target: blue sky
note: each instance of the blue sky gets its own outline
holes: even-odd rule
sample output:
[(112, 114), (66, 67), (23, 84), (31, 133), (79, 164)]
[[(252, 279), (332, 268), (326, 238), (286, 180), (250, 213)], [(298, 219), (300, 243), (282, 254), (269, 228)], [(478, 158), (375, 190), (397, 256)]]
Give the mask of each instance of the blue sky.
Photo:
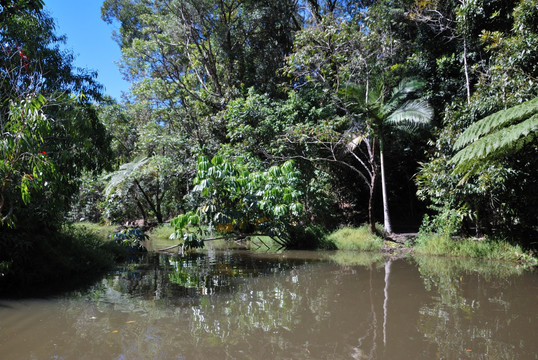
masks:
[(105, 86), (104, 93), (120, 100), (122, 91), (127, 92), (129, 88), (129, 83), (123, 80), (116, 63), (121, 59), (121, 52), (119, 47), (111, 37), (114, 27), (101, 20), (101, 6), (104, 0), (45, 0), (45, 8), (55, 21), (57, 35), (67, 35), (67, 42), (64, 46), (75, 55), (75, 66), (98, 71), (98, 82)]

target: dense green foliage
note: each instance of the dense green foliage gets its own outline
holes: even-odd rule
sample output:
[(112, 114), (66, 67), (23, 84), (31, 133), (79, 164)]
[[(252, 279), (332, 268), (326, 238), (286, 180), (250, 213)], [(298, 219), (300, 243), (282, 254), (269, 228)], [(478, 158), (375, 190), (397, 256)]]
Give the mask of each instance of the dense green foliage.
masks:
[[(109, 262), (101, 252), (99, 244), (83, 233), (68, 235), (66, 231), (60, 232), (73, 195), (79, 189), (81, 172), (85, 170), (97, 172), (106, 167), (111, 155), (108, 136), (104, 125), (99, 121), (93, 102), (100, 99), (100, 86), (94, 82), (95, 75), (73, 67), (71, 54), (59, 49), (64, 38), (54, 34), (54, 24), (49, 16), (42, 11), (43, 1), (2, 1), (0, 34), (2, 39), (0, 54), (0, 264), (2, 270), (2, 285), (50, 280), (54, 281), (66, 276), (83, 273), (93, 268), (97, 271)], [(79, 257), (86, 257), (85, 267), (80, 265)], [(81, 238), (77, 244), (76, 236)]]
[[(385, 231), (416, 228), (425, 212), (424, 230), (453, 235), (463, 233), (519, 235), (509, 230), (536, 231), (536, 217), (526, 210), (536, 205), (535, 195), (518, 202), (519, 196), (536, 185), (534, 116), (519, 119), (511, 110), (491, 116), (496, 111), (510, 108), (536, 96), (536, 1), (493, 0), (440, 2), (403, 0), (394, 2), (301, 1), (211, 0), (200, 2), (173, 0), (158, 1), (105, 0), (102, 17), (109, 22), (120, 21), (117, 39), (124, 55), (123, 70), (134, 86), (130, 100), (123, 105), (112, 105), (101, 109), (106, 124), (124, 124), (114, 131), (124, 146), (114, 146), (121, 161), (119, 169), (102, 180), (100, 216), (111, 221), (125, 221), (139, 217), (160, 222), (183, 213), (193, 214), (211, 202), (215, 212), (235, 219), (237, 224), (250, 224), (243, 218), (250, 210), (232, 199), (231, 187), (216, 187), (212, 193), (201, 191), (195, 158), (201, 153), (209, 160), (219, 153), (232, 171), (265, 172), (277, 163), (293, 159), (301, 175), (297, 184), (304, 212), (298, 224), (306, 224), (305, 219), (330, 230), (345, 224), (357, 225), (368, 221), (373, 232), (376, 219), (384, 219)], [(476, 149), (486, 142), (491, 145), (477, 167)], [(161, 160), (160, 156), (167, 156), (165, 171), (147, 165)], [(474, 123), (492, 126), (479, 133), (466, 129)], [(498, 128), (487, 115), (506, 121)], [(419, 129), (424, 123), (437, 126)]]
[[(477, 80), (466, 105), (456, 101), (447, 104), (442, 125), (435, 141), (430, 161), (424, 164), (418, 176), (419, 195), (422, 199), (430, 201), (436, 213), (432, 223), (446, 228), (441, 232), (501, 235), (510, 238), (518, 238), (530, 246), (536, 234), (537, 217), (529, 210), (536, 207), (538, 199), (535, 191), (537, 175), (535, 127), (532, 123), (533, 101), (523, 104), (527, 100), (534, 99), (538, 93), (536, 82), (538, 71), (535, 60), (538, 54), (536, 21), (538, 14), (537, 1), (521, 1), (513, 4), (507, 9), (491, 7), (492, 14), (500, 13), (488, 21), (499, 25), (494, 32), (492, 24), (477, 29), (476, 44), (490, 62), (476, 64)], [(504, 12), (507, 17), (499, 16)], [(454, 150), (461, 150), (459, 154)]]
[[(103, 20), (120, 26), (115, 37), (123, 53), (122, 70), (133, 89), (121, 103), (103, 97), (92, 73), (72, 68), (73, 56), (58, 47), (64, 38), (55, 34), (53, 21), (42, 10), (42, 1), (3, 1), (1, 14), (0, 87), (0, 228), (12, 232), (59, 229), (68, 211), (71, 219), (147, 225), (172, 221), (176, 237), (183, 239), (186, 247), (200, 247), (204, 236), (235, 238), (267, 234), (285, 247), (314, 247), (323, 243), (312, 239), (343, 226), (369, 224), (371, 233), (383, 218), (385, 232), (416, 230), (422, 221), (422, 232), (434, 232), (449, 242), (455, 234), (510, 239), (532, 248), (537, 231), (538, 173), (536, 137), (536, 99), (538, 95), (538, 4), (536, 0), (393, 1), (239, 0), (105, 0), (102, 9)], [(19, 249), (0, 253), (0, 263), (6, 268)]]
[(1, 29), (2, 41), (0, 81), (0, 126), (2, 159), (0, 163), (0, 227), (26, 228), (58, 225), (69, 208), (71, 195), (78, 189), (78, 177), (84, 168), (95, 172), (106, 166), (109, 155), (108, 138), (103, 125), (98, 119), (92, 101), (99, 99), (100, 86), (93, 81), (94, 75), (77, 71), (72, 65), (73, 55), (61, 51), (58, 46), (64, 39), (54, 34), (54, 24), (46, 14), (41, 12), (42, 2), (17, 2), (12, 5), (9, 16), (3, 16)]

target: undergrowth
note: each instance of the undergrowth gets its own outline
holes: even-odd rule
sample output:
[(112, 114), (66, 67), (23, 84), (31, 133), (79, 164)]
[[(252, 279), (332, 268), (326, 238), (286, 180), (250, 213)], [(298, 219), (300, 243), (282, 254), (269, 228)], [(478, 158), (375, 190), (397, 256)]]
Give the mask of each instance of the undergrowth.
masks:
[(39, 293), (43, 290), (51, 290), (58, 288), (77, 286), (91, 280), (113, 265), (115, 261), (124, 255), (123, 249), (111, 241), (107, 241), (99, 234), (82, 226), (65, 226), (60, 229), (48, 229), (43, 227), (38, 231), (23, 232), (19, 231), (3, 231), (0, 235), (0, 261), (1, 267), (0, 288), (10, 295)]
[(441, 255), (450, 256), (499, 260), (516, 261), (537, 264), (537, 259), (532, 252), (526, 251), (519, 245), (510, 243), (504, 240), (485, 238), (480, 239), (472, 238), (463, 238), (459, 239), (448, 236), (433, 233), (429, 234), (421, 233), (418, 237), (414, 249), (417, 254)]

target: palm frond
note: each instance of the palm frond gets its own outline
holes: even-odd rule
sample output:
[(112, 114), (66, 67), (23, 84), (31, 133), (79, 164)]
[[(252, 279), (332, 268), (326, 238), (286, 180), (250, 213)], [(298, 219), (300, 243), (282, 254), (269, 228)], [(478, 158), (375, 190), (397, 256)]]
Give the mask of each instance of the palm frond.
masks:
[(411, 95), (415, 94), (423, 89), (426, 84), (426, 82), (418, 78), (406, 78), (401, 81), (392, 91), (390, 99), (385, 106), (385, 113), (389, 113), (393, 111), (400, 106), (402, 102), (408, 99)]
[(465, 130), (455, 143), (453, 147), (454, 151), (460, 149), (478, 139), (482, 136), (489, 134), (499, 129), (521, 121), (537, 113), (538, 113), (538, 97), (533, 99), (519, 105), (492, 114), (474, 123)]
[(386, 122), (397, 125), (420, 126), (424, 126), (429, 124), (433, 117), (433, 109), (427, 100), (422, 99), (409, 101), (393, 112), (386, 118)]
[(339, 93), (346, 102), (348, 106), (362, 108), (368, 108), (379, 107), (383, 102), (383, 88), (377, 83), (373, 85), (368, 86), (355, 84), (348, 81), (339, 91)]

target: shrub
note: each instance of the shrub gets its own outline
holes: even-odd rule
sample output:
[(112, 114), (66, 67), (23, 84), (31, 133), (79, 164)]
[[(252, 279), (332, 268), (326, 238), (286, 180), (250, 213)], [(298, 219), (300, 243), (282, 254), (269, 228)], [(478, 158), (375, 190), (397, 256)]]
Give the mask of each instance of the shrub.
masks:
[(290, 239), (287, 249), (324, 249), (331, 250), (335, 249), (334, 244), (331, 242), (327, 241), (327, 230), (323, 226), (317, 225), (312, 225), (304, 227), (298, 226), (288, 227)]
[(145, 245), (142, 243), (149, 239), (149, 236), (143, 231), (139, 228), (127, 228), (113, 234), (113, 238), (117, 244), (124, 246), (131, 250), (136, 251), (147, 251)]

